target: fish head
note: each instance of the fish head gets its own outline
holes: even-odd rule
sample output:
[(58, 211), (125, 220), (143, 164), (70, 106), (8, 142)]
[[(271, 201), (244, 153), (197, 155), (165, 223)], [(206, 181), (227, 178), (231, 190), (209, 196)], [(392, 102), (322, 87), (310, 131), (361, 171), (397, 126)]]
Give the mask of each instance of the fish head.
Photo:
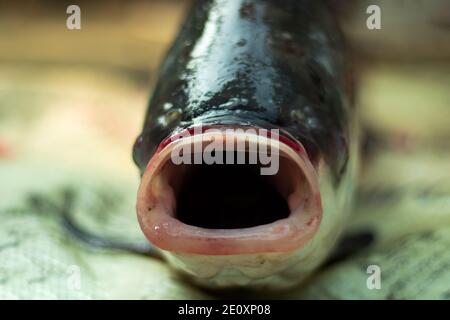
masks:
[[(142, 230), (149, 241), (163, 253), (169, 263), (195, 283), (210, 288), (223, 288), (240, 286), (255, 287), (284, 288), (297, 284), (311, 273), (324, 259), (332, 247), (342, 225), (346, 205), (338, 199), (339, 195), (328, 176), (324, 162), (312, 160), (301, 143), (287, 134), (277, 131), (248, 127), (216, 126), (204, 128), (194, 127), (179, 132), (162, 142), (144, 171), (138, 193), (137, 206), (138, 219)], [(332, 213), (326, 216), (325, 208)]]

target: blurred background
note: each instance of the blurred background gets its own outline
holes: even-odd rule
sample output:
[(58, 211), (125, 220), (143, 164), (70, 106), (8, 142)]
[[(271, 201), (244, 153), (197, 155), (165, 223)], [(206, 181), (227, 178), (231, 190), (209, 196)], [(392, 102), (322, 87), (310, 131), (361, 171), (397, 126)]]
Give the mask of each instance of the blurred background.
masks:
[[(161, 60), (176, 34), (190, 2), (185, 0), (111, 1), (10, 1), (0, 1), (0, 220), (0, 298), (99, 299), (113, 298), (148, 299), (183, 298), (215, 298), (217, 294), (196, 289), (168, 270), (163, 263), (124, 252), (93, 249), (68, 236), (59, 223), (58, 212), (68, 207), (66, 194), (72, 194), (70, 206), (83, 226), (100, 234), (136, 241), (143, 241), (135, 217), (134, 202), (139, 179), (138, 172), (131, 159), (131, 148), (141, 128), (144, 115)], [(374, 240), (362, 253), (319, 271), (306, 287), (270, 296), (277, 298), (367, 298), (371, 299), (422, 298), (450, 299), (450, 170), (450, 2), (445, 0), (359, 1), (327, 1), (336, 14), (348, 42), (358, 88), (357, 105), (360, 111), (366, 157), (362, 163), (356, 207), (346, 233), (370, 232)], [(368, 264), (379, 264), (384, 275), (382, 290), (368, 290), (366, 286)], [(66, 28), (67, 6), (77, 4), (81, 9), (81, 30), (70, 30)], [(370, 30), (366, 27), (367, 7), (376, 3), (381, 9), (381, 30)], [(245, 297), (255, 294), (242, 292)]]

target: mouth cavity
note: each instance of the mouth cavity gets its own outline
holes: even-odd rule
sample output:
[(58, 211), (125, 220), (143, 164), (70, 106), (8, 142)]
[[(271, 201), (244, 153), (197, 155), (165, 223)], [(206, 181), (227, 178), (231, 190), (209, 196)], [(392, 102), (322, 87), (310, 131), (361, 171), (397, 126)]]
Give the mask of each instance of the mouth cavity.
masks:
[[(181, 178), (180, 184), (176, 186), (175, 191), (177, 202), (175, 217), (182, 222), (189, 225), (210, 229), (234, 229), (254, 227), (271, 223), (288, 217), (290, 212), (287, 201), (277, 188), (277, 183), (281, 186), (277, 179), (280, 175), (271, 176), (261, 175), (260, 171), (261, 166), (257, 164), (214, 164), (210, 165), (202, 164), (200, 165), (184, 165), (171, 168), (173, 176)], [(233, 152), (232, 156), (238, 157), (237, 152)]]
[[(142, 229), (149, 241), (161, 249), (174, 252), (210, 255), (229, 255), (292, 251), (301, 247), (312, 238), (319, 226), (322, 215), (321, 201), (315, 170), (301, 144), (290, 140), (286, 144), (282, 139), (268, 138), (261, 139), (257, 134), (246, 133), (224, 134), (219, 131), (212, 133), (203, 133), (188, 137), (182, 137), (172, 141), (159, 150), (149, 163), (142, 179), (138, 194), (137, 207), (138, 218)], [(212, 140), (222, 142), (223, 148), (215, 152), (223, 152), (224, 164), (193, 163), (197, 153), (194, 145), (206, 147), (207, 143)], [(263, 175), (261, 170), (265, 167), (258, 161), (254, 164), (248, 164), (254, 149), (248, 148), (251, 140), (259, 147), (270, 151), (270, 156), (278, 156), (278, 166), (275, 174)], [(182, 150), (190, 150), (188, 163), (175, 164), (171, 156), (174, 149), (192, 147)], [(245, 147), (236, 152), (235, 147), (238, 142), (243, 142)], [(245, 160), (245, 164), (236, 164), (238, 157)], [(232, 157), (234, 164), (229, 164)]]

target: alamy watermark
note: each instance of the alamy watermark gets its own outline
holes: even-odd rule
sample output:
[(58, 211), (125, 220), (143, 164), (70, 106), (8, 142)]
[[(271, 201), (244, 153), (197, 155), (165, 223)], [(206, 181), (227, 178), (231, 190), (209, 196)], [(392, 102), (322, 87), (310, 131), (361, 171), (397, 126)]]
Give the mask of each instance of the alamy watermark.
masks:
[(209, 165), (218, 164), (257, 164), (261, 165), (260, 170), (261, 175), (273, 175), (277, 173), (279, 169), (279, 129), (274, 129), (270, 130), (264, 129), (228, 129), (224, 130), (216, 129), (211, 129), (203, 130), (201, 126), (197, 126), (192, 132), (185, 131), (171, 138), (172, 141), (176, 141), (183, 137), (185, 143), (179, 145), (174, 147), (171, 152), (171, 160), (175, 165), (188, 164), (205, 164)]
[(77, 265), (69, 265), (66, 271), (67, 274), (66, 283), (67, 288), (72, 291), (80, 291), (81, 289), (81, 268)]
[(376, 290), (374, 289), (380, 290), (381, 288), (381, 268), (377, 265), (369, 265), (366, 270), (366, 273), (371, 275), (367, 277), (366, 284), (366, 285), (369, 290)]
[(67, 29), (72, 30), (77, 30), (81, 29), (81, 10), (79, 6), (77, 5), (69, 5), (66, 10), (66, 13), (70, 15), (66, 18), (66, 25)]
[(371, 5), (367, 7), (366, 12), (369, 16), (366, 21), (366, 25), (369, 30), (380, 30), (381, 28), (381, 8), (377, 5)]
[[(73, 4), (67, 7), (66, 12), (69, 15), (66, 20), (66, 25), (67, 29), (72, 30), (81, 30), (81, 11), (80, 6)], [(381, 30), (381, 10), (380, 6), (376, 5), (369, 5), (366, 10), (366, 13), (370, 15), (368, 17), (366, 20), (366, 27), (370, 30)]]

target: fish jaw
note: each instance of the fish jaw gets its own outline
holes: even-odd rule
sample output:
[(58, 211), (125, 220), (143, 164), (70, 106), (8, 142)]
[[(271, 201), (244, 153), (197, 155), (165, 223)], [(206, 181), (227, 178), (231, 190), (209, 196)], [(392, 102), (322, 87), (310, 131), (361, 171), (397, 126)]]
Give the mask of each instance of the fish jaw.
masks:
[[(206, 255), (210, 256), (287, 252), (300, 248), (313, 237), (320, 224), (322, 213), (320, 195), (314, 168), (301, 144), (297, 143), (297, 151), (288, 145), (273, 138), (262, 138), (257, 135), (244, 133), (230, 134), (219, 129), (212, 133), (203, 133), (176, 139), (163, 147), (152, 159), (144, 173), (138, 193), (137, 210), (139, 222), (144, 233), (150, 242), (157, 247), (170, 252)], [(277, 153), (282, 158), (280, 166), (287, 162), (290, 167), (280, 179), (289, 178), (287, 190), (285, 196), (289, 206), (290, 213), (288, 217), (271, 223), (247, 228), (225, 229), (210, 229), (186, 224), (177, 219), (176, 214), (177, 197), (175, 188), (170, 185), (170, 181), (175, 178), (171, 172), (174, 168), (171, 162), (171, 153), (174, 149), (197, 144), (207, 141), (223, 141), (224, 150), (226, 143), (229, 139), (249, 141), (254, 141), (260, 146), (264, 144), (264, 148), (277, 148)], [(177, 180), (184, 178), (178, 174)], [(286, 175), (295, 175), (290, 177)]]

